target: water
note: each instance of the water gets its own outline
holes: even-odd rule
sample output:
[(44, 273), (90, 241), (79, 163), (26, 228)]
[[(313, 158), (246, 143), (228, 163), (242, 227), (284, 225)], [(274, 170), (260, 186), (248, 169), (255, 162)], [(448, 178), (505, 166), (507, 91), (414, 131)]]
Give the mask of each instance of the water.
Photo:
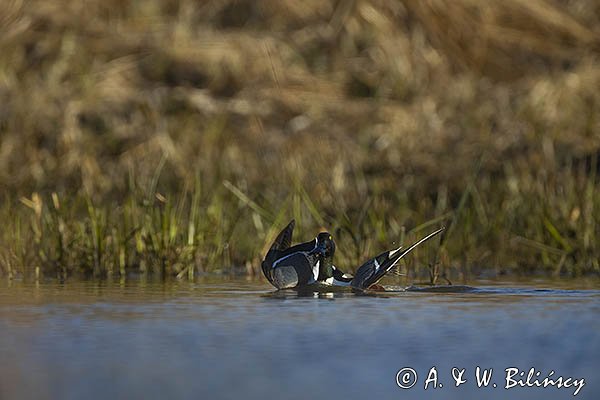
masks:
[[(230, 398), (256, 399), (278, 397), (297, 399), (316, 398), (455, 398), (503, 398), (570, 399), (577, 388), (504, 388), (507, 368), (516, 367), (526, 375), (531, 367), (541, 380), (554, 370), (553, 378), (585, 379), (576, 399), (598, 399), (600, 394), (600, 285), (595, 281), (584, 283), (531, 282), (498, 285), (492, 282), (470, 282), (477, 289), (461, 288), (453, 292), (395, 292), (371, 297), (344, 292), (322, 294), (275, 291), (263, 281), (234, 280), (157, 283), (74, 282), (29, 284), (3, 281), (0, 285), (0, 399), (105, 399)], [(412, 367), (419, 377), (412, 389), (401, 389), (395, 381), (398, 370)], [(494, 370), (488, 387), (478, 388), (474, 376), (476, 367)], [(455, 388), (451, 368), (464, 369), (465, 383)], [(423, 387), (428, 374), (432, 381), (426, 391)], [(435, 371), (441, 387), (433, 388)]]

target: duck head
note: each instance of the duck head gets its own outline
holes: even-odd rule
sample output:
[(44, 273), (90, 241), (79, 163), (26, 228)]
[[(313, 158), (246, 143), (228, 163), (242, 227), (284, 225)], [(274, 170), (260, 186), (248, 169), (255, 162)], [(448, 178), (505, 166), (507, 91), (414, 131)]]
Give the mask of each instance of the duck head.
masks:
[(331, 235), (327, 232), (322, 232), (318, 234), (316, 240), (317, 242), (315, 251), (319, 256), (320, 268), (318, 280), (324, 280), (333, 276), (333, 258), (335, 251), (336, 246)]

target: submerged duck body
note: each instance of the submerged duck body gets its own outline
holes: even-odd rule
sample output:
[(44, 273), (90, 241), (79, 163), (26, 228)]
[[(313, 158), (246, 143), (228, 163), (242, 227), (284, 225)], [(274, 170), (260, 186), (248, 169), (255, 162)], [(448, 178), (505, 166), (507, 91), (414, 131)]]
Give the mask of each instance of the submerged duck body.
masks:
[(271, 284), (278, 289), (305, 287), (310, 285), (348, 287), (361, 290), (365, 290), (374, 285), (382, 278), (406, 255), (419, 245), (442, 232), (444, 228), (438, 229), (405, 249), (401, 247), (394, 250), (386, 251), (367, 261), (358, 268), (355, 275), (346, 274), (334, 266), (332, 261), (335, 251), (335, 244), (330, 234), (326, 232), (320, 233), (314, 240), (296, 245), (291, 247), (293, 231), (296, 222), (292, 220), (278, 235), (268, 252), (261, 266), (264, 274)]

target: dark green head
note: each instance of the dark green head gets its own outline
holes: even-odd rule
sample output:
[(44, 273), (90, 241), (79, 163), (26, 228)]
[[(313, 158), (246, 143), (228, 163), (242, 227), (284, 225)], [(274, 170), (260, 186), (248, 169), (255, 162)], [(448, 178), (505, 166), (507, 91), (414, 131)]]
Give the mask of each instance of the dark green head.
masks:
[(335, 251), (335, 243), (331, 235), (327, 232), (320, 232), (316, 238), (317, 242), (317, 251), (319, 255), (320, 268), (318, 281), (324, 280), (333, 276), (333, 258)]

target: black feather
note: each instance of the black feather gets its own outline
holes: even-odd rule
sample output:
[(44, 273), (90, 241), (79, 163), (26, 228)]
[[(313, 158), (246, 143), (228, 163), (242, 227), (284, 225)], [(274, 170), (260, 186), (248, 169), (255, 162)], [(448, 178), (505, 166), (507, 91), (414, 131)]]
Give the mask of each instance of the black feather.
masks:
[(367, 289), (376, 283), (392, 269), (397, 263), (401, 259), (422, 243), (430, 239), (443, 231), (444, 227), (431, 233), (413, 244), (407, 248), (403, 250), (401, 248), (391, 251), (386, 251), (367, 261), (358, 269), (354, 278), (352, 281), (351, 286), (360, 289)]
[(295, 221), (293, 218), (286, 227), (279, 234), (271, 247), (271, 250), (283, 251), (287, 249), (291, 246), (294, 227), (295, 227)]

